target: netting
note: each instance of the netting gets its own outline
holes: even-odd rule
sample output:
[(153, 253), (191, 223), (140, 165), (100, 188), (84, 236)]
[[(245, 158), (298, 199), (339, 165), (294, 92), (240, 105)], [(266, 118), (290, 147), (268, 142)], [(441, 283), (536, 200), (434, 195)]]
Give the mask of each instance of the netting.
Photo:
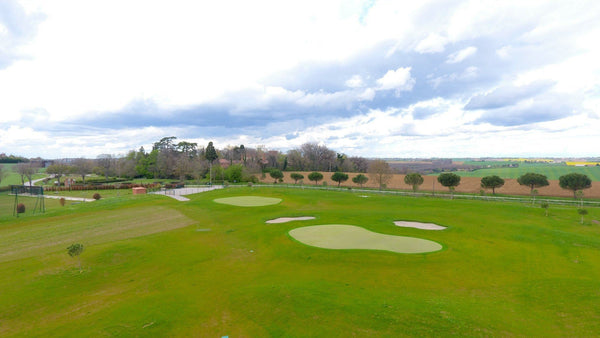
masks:
[(33, 214), (46, 212), (45, 211), (44, 194), (43, 187), (36, 186), (16, 185), (11, 185), (10, 187), (11, 195), (14, 195), (13, 215), (18, 217), (21, 214), (31, 213)]

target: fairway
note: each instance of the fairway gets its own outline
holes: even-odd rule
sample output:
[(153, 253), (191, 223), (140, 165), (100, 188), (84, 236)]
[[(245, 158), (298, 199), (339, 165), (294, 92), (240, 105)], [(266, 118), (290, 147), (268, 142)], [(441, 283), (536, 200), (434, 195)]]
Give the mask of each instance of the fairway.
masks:
[(237, 206), (248, 207), (265, 206), (277, 204), (281, 202), (281, 199), (277, 198), (273, 198), (256, 196), (238, 196), (236, 197), (231, 197), (215, 199), (214, 202), (222, 204), (225, 204)]
[(333, 224), (303, 227), (291, 230), (289, 233), (295, 239), (305, 244), (322, 248), (331, 249), (351, 249), (378, 250), (389, 251), (399, 253), (424, 253), (438, 251), (442, 249), (442, 245), (432, 241), (417, 238), (400, 236), (387, 235), (373, 232), (357, 226)]
[[(367, 199), (351, 191), (305, 190), (257, 186), (232, 187), (190, 195), (186, 204), (160, 195), (122, 195), (103, 193), (107, 197), (91, 203), (61, 205), (55, 200), (48, 200), (46, 214), (12, 217), (13, 196), (1, 196), (9, 210), (0, 219), (0, 336), (53, 336), (262, 337), (533, 336), (596, 336), (600, 329), (600, 239), (600, 209), (590, 207), (582, 225), (576, 207), (551, 205), (548, 211), (532, 204), (411, 197), (370, 193)], [(271, 206), (244, 208), (218, 203), (214, 200), (248, 200), (271, 200)], [(400, 220), (446, 226), (438, 232), (394, 225)], [(78, 260), (67, 255), (67, 246), (79, 242), (86, 248), (81, 255), (82, 273), (78, 267)], [(269, 220), (280, 220), (279, 224), (265, 224)]]

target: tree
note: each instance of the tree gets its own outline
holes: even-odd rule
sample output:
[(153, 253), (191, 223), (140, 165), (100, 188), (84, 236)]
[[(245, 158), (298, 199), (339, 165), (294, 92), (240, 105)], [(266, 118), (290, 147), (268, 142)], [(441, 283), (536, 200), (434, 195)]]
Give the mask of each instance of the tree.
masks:
[(292, 178), (295, 182), (296, 185), (297, 183), (297, 181), (300, 180), (304, 179), (304, 175), (297, 173), (292, 173), (290, 174), (291, 180)]
[(504, 179), (503, 179), (496, 175), (491, 175), (493, 176), (487, 176), (482, 178), (481, 181), (481, 187), (484, 188), (491, 188), (494, 195), (495, 195), (495, 188), (498, 188), (503, 186), (505, 182)]
[(368, 181), (368, 177), (362, 174), (359, 174), (352, 179), (353, 183), (358, 184), (359, 184), (362, 189), (363, 184), (367, 182)]
[(240, 157), (242, 161), (244, 166), (246, 165), (246, 150), (243, 144), (241, 144), (238, 149), (239, 153), (240, 153)]
[(207, 146), (206, 150), (205, 151), (205, 157), (209, 162), (210, 167), (209, 172), (209, 184), (212, 185), (212, 164), (218, 157), (217, 153), (213, 145), (213, 141), (210, 141)]
[(336, 172), (332, 175), (331, 179), (336, 182), (338, 182), (338, 187), (340, 187), (340, 184), (348, 180), (348, 174), (346, 174), (342, 172)]
[(418, 186), (420, 186), (424, 181), (423, 177), (418, 173), (410, 173), (405, 176), (404, 179), (405, 184), (413, 186), (412, 187), (414, 193), (418, 190)]
[(544, 209), (545, 209), (545, 216), (548, 216), (548, 213), (549, 203), (545, 201), (544, 201), (540, 203), (540, 207)]
[(53, 175), (57, 178), (58, 184), (59, 187), (60, 185), (60, 177), (68, 173), (69, 172), (69, 168), (68, 166), (64, 164), (58, 163), (59, 164), (54, 164), (47, 167), (46, 169), (46, 173)]
[(237, 164), (235, 165), (231, 165), (226, 169), (225, 170), (225, 175), (226, 179), (230, 182), (241, 182), (244, 176), (244, 168), (241, 164)]
[(318, 181), (322, 180), (323, 179), (323, 175), (319, 172), (313, 172), (308, 175), (308, 179), (315, 182), (315, 185), (317, 185)]
[(586, 209), (581, 208), (577, 209), (578, 214), (581, 215), (581, 222), (579, 223), (583, 224), (584, 218), (584, 216), (588, 214), (588, 213), (587, 209)]
[(184, 181), (187, 177), (192, 175), (194, 167), (193, 164), (194, 159), (186, 155), (178, 157), (174, 163), (173, 172), (178, 177), (180, 181)]
[(197, 155), (197, 143), (192, 143), (184, 141), (180, 141), (176, 146), (177, 151), (182, 154), (188, 157), (193, 157)]
[(282, 176), (284, 176), (282, 171), (278, 169), (272, 169), (269, 173), (270, 176), (275, 180), (274, 183), (278, 183), (276, 182), (284, 177)]
[(580, 190), (590, 188), (592, 183), (590, 178), (586, 175), (578, 173), (570, 173), (559, 177), (559, 184), (561, 188), (571, 190), (573, 191), (574, 197), (576, 200), (577, 196), (577, 191)]
[(299, 170), (301, 171), (305, 169), (305, 161), (300, 150), (296, 149), (292, 149), (287, 152), (288, 164), (288, 168), (291, 170)]
[(33, 174), (35, 174), (36, 170), (33, 166), (31, 162), (22, 162), (17, 164), (15, 168), (16, 172), (21, 176), (21, 181), (23, 186), (25, 183), (25, 179), (26, 177), (30, 184), (31, 185)]
[(389, 165), (386, 161), (382, 160), (375, 160), (370, 163), (368, 171), (371, 178), (377, 182), (380, 190), (390, 181), (393, 176), (392, 171)]
[(529, 186), (531, 190), (531, 194), (533, 195), (533, 190), (536, 188), (547, 186), (549, 185), (549, 183), (546, 176), (541, 174), (533, 173), (527, 173), (518, 177), (517, 182), (521, 185)]
[(336, 152), (329, 149), (325, 146), (317, 143), (306, 143), (301, 146), (300, 151), (302, 154), (306, 163), (308, 169), (310, 170), (331, 171), (331, 168), (334, 166), (337, 159)]
[(443, 173), (439, 175), (437, 179), (440, 184), (446, 187), (448, 187), (451, 194), (451, 198), (453, 198), (453, 194), (455, 187), (459, 185), (460, 183), (461, 177), (453, 173)]
[(89, 160), (84, 158), (78, 158), (72, 161), (72, 163), (73, 171), (82, 177), (82, 181), (84, 185), (85, 183), (85, 177), (92, 172), (93, 167), (93, 163)]
[(100, 168), (102, 168), (102, 172), (104, 175), (106, 180), (108, 180), (108, 176), (111, 174), (111, 169), (113, 168), (113, 164), (112, 155), (108, 154), (102, 154), (97, 157), (97, 162)]
[(351, 163), (351, 165), (354, 171), (362, 173), (366, 173), (368, 169), (369, 163), (367, 159), (362, 157), (351, 157), (347, 160)]
[(79, 255), (83, 252), (84, 248), (83, 244), (77, 243), (69, 246), (67, 249), (69, 256), (73, 257), (77, 257), (78, 261), (79, 269), (81, 274), (82, 269), (81, 268), (81, 261)]

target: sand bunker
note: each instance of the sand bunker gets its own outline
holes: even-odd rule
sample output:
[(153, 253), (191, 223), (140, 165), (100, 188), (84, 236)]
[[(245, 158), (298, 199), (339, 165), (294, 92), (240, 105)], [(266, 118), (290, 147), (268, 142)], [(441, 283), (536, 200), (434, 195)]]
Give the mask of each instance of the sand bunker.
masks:
[(315, 219), (315, 217), (309, 216), (304, 216), (300, 217), (281, 217), (279, 218), (266, 221), (266, 223), (271, 224), (284, 223), (294, 221), (313, 220)]
[(238, 197), (218, 198), (213, 201), (217, 203), (238, 206), (247, 207), (264, 206), (276, 204), (280, 203), (282, 200), (278, 198), (263, 197), (255, 196), (236, 196)]
[(399, 253), (424, 253), (438, 251), (444, 248), (438, 243), (428, 240), (410, 237), (389, 235), (385, 234), (376, 233), (360, 227), (348, 225), (331, 224), (327, 225), (308, 226), (294, 229), (289, 232), (290, 236), (302, 243), (312, 246), (330, 249), (354, 249), (381, 250)]
[(409, 227), (427, 230), (442, 230), (446, 229), (446, 227), (430, 223), (412, 222), (406, 221), (396, 221), (393, 223), (397, 226), (404, 227)]

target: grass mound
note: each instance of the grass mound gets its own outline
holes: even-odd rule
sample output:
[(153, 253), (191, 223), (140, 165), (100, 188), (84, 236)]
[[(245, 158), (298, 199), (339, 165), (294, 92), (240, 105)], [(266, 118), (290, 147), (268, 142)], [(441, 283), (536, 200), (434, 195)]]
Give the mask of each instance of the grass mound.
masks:
[(295, 239), (305, 244), (322, 248), (333, 249), (352, 249), (381, 250), (399, 253), (424, 253), (438, 251), (444, 248), (438, 243), (428, 240), (411, 237), (398, 236), (382, 234), (370, 231), (360, 227), (348, 225), (330, 224), (304, 227), (291, 230), (289, 233)]

